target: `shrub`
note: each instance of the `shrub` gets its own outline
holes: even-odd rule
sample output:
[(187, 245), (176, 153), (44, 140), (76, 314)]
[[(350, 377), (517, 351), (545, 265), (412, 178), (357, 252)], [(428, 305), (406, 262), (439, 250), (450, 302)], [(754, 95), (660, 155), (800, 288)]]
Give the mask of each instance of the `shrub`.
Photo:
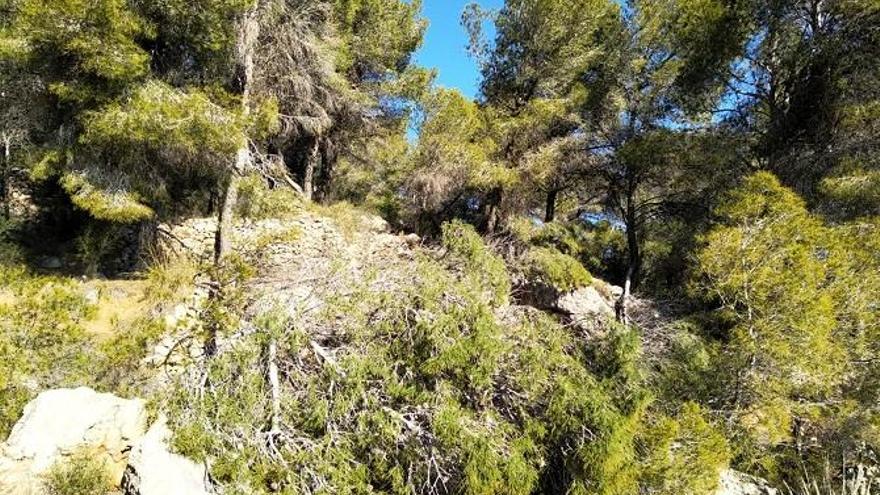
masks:
[(94, 356), (94, 343), (81, 324), (93, 316), (95, 308), (88, 303), (75, 282), (57, 277), (37, 276), (20, 266), (0, 265), (0, 280), (8, 282), (0, 293), (0, 414), (0, 437), (5, 437), (13, 423), (17, 420), (24, 405), (39, 389), (80, 384), (90, 376), (90, 369)]
[(699, 406), (693, 403), (685, 403), (675, 418), (660, 414), (647, 421), (639, 434), (638, 441), (641, 452), (642, 471), (640, 475), (640, 484), (643, 493), (655, 495), (666, 495), (714, 493), (718, 483), (720, 470), (728, 466), (730, 455), (726, 440), (720, 431), (716, 429), (706, 417), (706, 412)]
[[(182, 376), (167, 404), (175, 433), (174, 444), (182, 452), (197, 459), (212, 458), (212, 476), (230, 493), (361, 493), (381, 490), (386, 493), (634, 493), (638, 473), (634, 437), (643, 408), (637, 373), (632, 372), (638, 339), (609, 339), (602, 348), (610, 368), (598, 376), (586, 365), (582, 350), (568, 330), (548, 316), (523, 309), (504, 322), (497, 319), (483, 279), (470, 270), (450, 270), (437, 260), (421, 259), (414, 274), (401, 287), (374, 286), (368, 281), (324, 301), (321, 336), (306, 331), (298, 320), (256, 319), (254, 332), (186, 376)], [(281, 434), (267, 437), (273, 395), (266, 373), (270, 342), (276, 346), (274, 356), (285, 377), (280, 386)], [(455, 266), (490, 254), (469, 228), (448, 242)], [(206, 375), (212, 386), (197, 394)]]
[(553, 248), (531, 248), (525, 256), (523, 262), (523, 269), (527, 278), (536, 281), (546, 284), (561, 292), (569, 292), (591, 284), (592, 278), (588, 271), (574, 258), (568, 255), (564, 254)]
[(198, 272), (198, 266), (191, 258), (184, 256), (173, 256), (158, 260), (147, 268), (146, 275), (147, 287), (144, 294), (149, 301), (155, 304), (167, 303), (177, 301), (191, 294), (196, 276)]
[(290, 188), (283, 185), (270, 188), (265, 179), (261, 175), (253, 174), (239, 180), (239, 195), (236, 207), (236, 213), (241, 217), (256, 220), (271, 218), (282, 218), (299, 211), (302, 207), (302, 198)]
[(503, 259), (492, 251), (485, 243), (482, 238), (471, 225), (457, 220), (443, 224), (442, 229), (442, 243), (455, 262), (461, 263), (458, 268), (476, 279), (486, 290), (490, 294), (493, 304), (500, 305), (505, 304), (508, 300), (511, 287), (510, 277)]
[(94, 453), (83, 450), (76, 452), (70, 457), (55, 463), (44, 476), (44, 485), (48, 495), (107, 495), (112, 489), (110, 477), (105, 464), (95, 458)]

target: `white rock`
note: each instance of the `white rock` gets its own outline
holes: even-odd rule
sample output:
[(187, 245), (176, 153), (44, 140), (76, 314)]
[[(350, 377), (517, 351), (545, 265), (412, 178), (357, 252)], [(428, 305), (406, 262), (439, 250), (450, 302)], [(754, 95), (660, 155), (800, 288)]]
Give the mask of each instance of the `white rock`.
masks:
[(208, 478), (205, 467), (177, 454), (169, 452), (168, 443), (171, 434), (164, 416), (160, 416), (147, 433), (132, 449), (121, 485), (123, 495), (206, 495), (210, 493)]
[(573, 292), (561, 295), (556, 302), (557, 309), (569, 315), (575, 324), (589, 324), (598, 320), (602, 320), (614, 316), (614, 310), (612, 305), (597, 289), (592, 286), (588, 286), (579, 289)]
[(136, 440), (143, 436), (147, 417), (144, 401), (139, 399), (123, 399), (110, 394), (96, 392), (90, 388), (82, 387), (74, 389), (60, 389), (43, 392), (26, 406), (22, 416), (14, 427), (6, 443), (0, 446), (0, 493), (7, 495), (20, 495), (41, 493), (41, 477), (51, 466), (79, 449), (89, 449), (102, 454), (108, 470), (114, 480), (118, 482), (125, 467), (128, 451)]
[(719, 487), (714, 495), (777, 495), (778, 491), (768, 485), (766, 481), (756, 477), (730, 469), (721, 471)]

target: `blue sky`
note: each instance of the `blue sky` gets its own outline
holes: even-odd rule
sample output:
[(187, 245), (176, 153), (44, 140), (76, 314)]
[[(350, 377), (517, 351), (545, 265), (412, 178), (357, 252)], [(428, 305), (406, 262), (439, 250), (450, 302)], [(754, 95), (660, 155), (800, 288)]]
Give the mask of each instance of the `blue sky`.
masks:
[[(475, 63), (466, 53), (467, 35), (460, 23), (461, 12), (471, 0), (423, 0), (423, 14), (430, 22), (422, 48), (416, 53), (416, 60), (419, 65), (436, 68), (439, 72), (437, 83), (441, 86), (460, 89), (464, 95), (475, 97), (478, 91), (479, 77), (478, 69)], [(485, 8), (500, 8), (504, 0), (480, 0), (478, 3)]]

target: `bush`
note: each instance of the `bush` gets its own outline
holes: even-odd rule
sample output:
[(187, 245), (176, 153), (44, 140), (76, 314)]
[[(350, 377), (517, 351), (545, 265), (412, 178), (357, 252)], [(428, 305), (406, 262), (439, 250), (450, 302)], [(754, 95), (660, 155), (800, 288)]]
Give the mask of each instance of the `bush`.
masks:
[[(568, 330), (548, 316), (522, 308), (504, 322), (497, 320), (492, 298), (486, 298), (486, 281), (471, 270), (450, 270), (438, 261), (423, 259), (404, 285), (389, 287), (365, 283), (327, 300), (320, 316), (321, 338), (295, 320), (257, 319), (254, 332), (183, 378), (167, 403), (178, 450), (197, 459), (212, 458), (212, 476), (230, 493), (362, 493), (378, 491), (389, 493), (635, 493), (638, 471), (634, 438), (645, 401), (633, 369), (639, 339), (610, 339), (602, 347), (609, 367), (599, 376), (586, 366), (582, 348)], [(449, 250), (456, 268), (483, 257), (497, 260), (470, 228), (447, 227)], [(280, 385), (281, 434), (267, 437), (272, 400), (266, 373), (270, 342), (276, 346), (275, 360), (286, 376)], [(199, 394), (206, 373), (212, 387)]]
[(44, 476), (44, 485), (48, 495), (107, 495), (112, 489), (110, 477), (105, 464), (95, 458), (95, 454), (87, 451), (78, 451), (65, 460), (56, 462)]
[(531, 248), (525, 256), (523, 262), (523, 270), (527, 278), (531, 281), (537, 281), (550, 286), (559, 292), (569, 292), (591, 284), (592, 278), (588, 271), (574, 258), (568, 255), (564, 254), (553, 248)]
[(271, 218), (283, 218), (298, 211), (302, 208), (302, 199), (297, 193), (287, 186), (282, 185), (270, 188), (263, 176), (253, 174), (239, 180), (239, 195), (235, 213), (241, 217), (256, 220)]
[(678, 414), (674, 417), (658, 415), (647, 421), (638, 438), (643, 466), (639, 481), (644, 493), (655, 495), (702, 494), (714, 493), (719, 481), (719, 472), (729, 464), (730, 455), (726, 440), (720, 431), (716, 429), (706, 417), (706, 412), (699, 406), (693, 403), (685, 403)]
[(160, 304), (178, 301), (187, 296), (191, 295), (195, 279), (198, 272), (198, 266), (193, 260), (185, 256), (174, 256), (159, 260), (148, 267), (146, 272), (147, 288), (144, 295), (153, 303)]
[(94, 314), (95, 308), (87, 302), (76, 283), (68, 279), (34, 275), (21, 266), (0, 265), (0, 280), (6, 283), (0, 291), (0, 415), (0, 437), (4, 438), (21, 413), (21, 408), (41, 389), (82, 383), (89, 377), (94, 357), (94, 342), (81, 325)]
[(485, 243), (482, 238), (471, 225), (457, 220), (443, 224), (442, 229), (442, 243), (444, 247), (456, 262), (460, 263), (458, 268), (476, 278), (490, 295), (492, 300), (493, 304), (500, 305), (507, 303), (511, 287), (510, 277), (503, 259), (492, 251)]

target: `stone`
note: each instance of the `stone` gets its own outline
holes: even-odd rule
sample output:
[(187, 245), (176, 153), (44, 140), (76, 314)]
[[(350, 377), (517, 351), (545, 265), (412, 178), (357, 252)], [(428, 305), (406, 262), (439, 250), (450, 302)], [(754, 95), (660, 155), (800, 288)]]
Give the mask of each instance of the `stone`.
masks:
[(41, 477), (50, 467), (81, 449), (88, 449), (101, 455), (114, 482), (120, 481), (126, 465), (128, 452), (136, 440), (142, 437), (146, 428), (147, 416), (145, 401), (138, 399), (122, 399), (111, 394), (99, 393), (87, 387), (44, 391), (26, 406), (22, 416), (13, 428), (6, 442), (0, 445), (0, 493), (7, 495), (28, 495), (42, 493)]
[(615, 316), (613, 304), (607, 299), (593, 286), (587, 286), (562, 295), (556, 300), (556, 309), (569, 316), (574, 324), (586, 328), (592, 328), (596, 322), (603, 322)]
[(766, 481), (756, 477), (730, 469), (726, 469), (721, 472), (719, 486), (715, 495), (778, 495), (779, 491), (769, 486)]
[(169, 450), (168, 441), (171, 435), (165, 416), (160, 416), (145, 435), (133, 448), (120, 486), (124, 495), (206, 495), (210, 493), (210, 485), (205, 467)]
[(45, 269), (59, 269), (63, 267), (63, 263), (61, 259), (57, 257), (53, 256), (43, 256), (38, 261), (38, 267)]

